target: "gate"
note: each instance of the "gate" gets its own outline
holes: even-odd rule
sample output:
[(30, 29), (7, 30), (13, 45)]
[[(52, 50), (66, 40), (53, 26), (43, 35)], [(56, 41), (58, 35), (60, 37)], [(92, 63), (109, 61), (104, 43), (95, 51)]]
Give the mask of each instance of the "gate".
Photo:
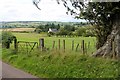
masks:
[(22, 51), (27, 51), (25, 52), (29, 53), (34, 50), (35, 46), (38, 48), (38, 42), (32, 42), (22, 41), (18, 41), (18, 52), (21, 48)]

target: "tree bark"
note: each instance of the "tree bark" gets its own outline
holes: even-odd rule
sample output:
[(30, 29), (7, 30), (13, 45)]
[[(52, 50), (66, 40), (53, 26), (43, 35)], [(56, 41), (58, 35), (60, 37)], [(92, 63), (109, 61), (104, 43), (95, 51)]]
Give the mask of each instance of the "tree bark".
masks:
[(98, 49), (94, 54), (93, 52), (93, 56), (101, 56), (105, 57), (108, 56), (116, 58), (120, 58), (120, 15), (118, 14), (116, 14), (113, 19), (113, 22), (112, 31), (110, 35), (108, 35), (107, 40), (103, 46)]

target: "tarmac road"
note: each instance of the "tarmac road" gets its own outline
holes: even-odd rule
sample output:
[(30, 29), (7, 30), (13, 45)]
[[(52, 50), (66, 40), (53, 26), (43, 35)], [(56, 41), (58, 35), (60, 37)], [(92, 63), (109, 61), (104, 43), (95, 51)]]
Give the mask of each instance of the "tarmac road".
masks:
[[(27, 73), (23, 71), (13, 67), (1, 61), (0, 62), (1, 64), (2, 62), (2, 66), (1, 65), (0, 69), (0, 73), (1, 72), (2, 72), (2, 79), (3, 78), (38, 78), (34, 76)], [(1, 70), (1, 67), (2, 67), (2, 71)]]

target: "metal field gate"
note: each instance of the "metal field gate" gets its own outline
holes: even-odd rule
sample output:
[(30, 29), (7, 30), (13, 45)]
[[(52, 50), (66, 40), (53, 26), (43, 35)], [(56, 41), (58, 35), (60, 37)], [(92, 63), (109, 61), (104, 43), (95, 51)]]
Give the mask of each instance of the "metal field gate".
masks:
[(38, 42), (32, 42), (22, 41), (18, 41), (18, 51), (24, 51), (28, 53), (32, 52), (35, 48), (38, 48)]

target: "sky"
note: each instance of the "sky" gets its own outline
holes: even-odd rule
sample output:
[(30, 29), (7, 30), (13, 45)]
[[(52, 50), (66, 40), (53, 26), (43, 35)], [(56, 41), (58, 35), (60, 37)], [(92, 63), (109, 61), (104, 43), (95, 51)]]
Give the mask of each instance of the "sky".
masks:
[(70, 15), (67, 15), (66, 12), (67, 10), (62, 4), (58, 5), (56, 1), (57, 0), (41, 0), (40, 4), (39, 2), (39, 8), (40, 6), (41, 10), (38, 10), (35, 6), (34, 4), (33, 6), (32, 0), (1, 0), (0, 3), (0, 21), (56, 21), (71, 22), (79, 22), (84, 20), (80, 20), (74, 19), (74, 17)]

